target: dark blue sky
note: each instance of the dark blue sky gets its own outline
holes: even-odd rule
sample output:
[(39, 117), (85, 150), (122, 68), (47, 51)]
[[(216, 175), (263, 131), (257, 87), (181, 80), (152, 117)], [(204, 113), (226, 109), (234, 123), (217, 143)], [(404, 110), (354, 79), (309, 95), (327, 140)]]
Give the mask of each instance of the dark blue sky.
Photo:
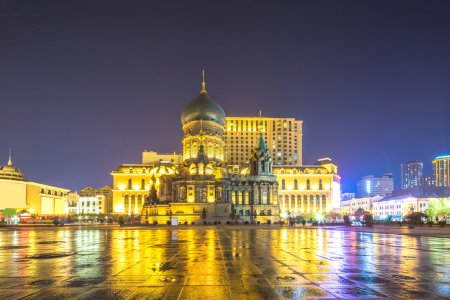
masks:
[(387, 168), (387, 161), (398, 179), (400, 162), (415, 159), (424, 161), (427, 172), (431, 173), (431, 160), (437, 155), (450, 152), (450, 1), (125, 1), (12, 1), (0, 1), (0, 159), (6, 163), (8, 148), (13, 147), (15, 164), (22, 169), (28, 179), (75, 189), (85, 185), (99, 186), (112, 183), (110, 171), (122, 163), (139, 162), (141, 150), (148, 149), (164, 152), (180, 151), (182, 135), (179, 116), (184, 105), (199, 93), (202, 66), (206, 69), (208, 93), (221, 104), (228, 115), (256, 115), (260, 108), (266, 116), (293, 117), (304, 120), (304, 164), (313, 163), (319, 157), (331, 157), (340, 169), (344, 191), (355, 191), (357, 178), (370, 174), (381, 175)]

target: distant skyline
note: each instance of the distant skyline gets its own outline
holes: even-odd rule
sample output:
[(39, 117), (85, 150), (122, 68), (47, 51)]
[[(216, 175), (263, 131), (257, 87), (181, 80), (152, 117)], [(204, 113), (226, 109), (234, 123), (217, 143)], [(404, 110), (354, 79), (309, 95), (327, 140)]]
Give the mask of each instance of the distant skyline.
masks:
[(318, 158), (330, 157), (339, 168), (343, 192), (355, 192), (357, 180), (366, 175), (380, 176), (389, 169), (394, 173), (396, 189), (400, 187), (400, 163), (412, 160), (424, 161), (424, 175), (432, 174), (431, 161), (437, 156), (450, 153), (450, 1), (286, 1), (275, 4), (271, 1), (232, 1), (212, 3), (208, 1), (139, 2), (111, 1), (0, 1), (0, 99), (2, 106), (0, 121), (0, 164), (6, 164), (11, 146), (15, 165), (23, 171), (27, 179), (77, 190), (85, 185), (98, 186), (112, 183), (110, 172), (120, 164), (138, 162), (144, 149), (165, 152), (181, 151), (180, 110), (200, 92), (201, 69), (205, 68), (208, 94), (221, 104), (228, 116), (256, 116), (260, 110), (268, 117), (294, 117), (303, 121), (303, 164), (313, 164)]

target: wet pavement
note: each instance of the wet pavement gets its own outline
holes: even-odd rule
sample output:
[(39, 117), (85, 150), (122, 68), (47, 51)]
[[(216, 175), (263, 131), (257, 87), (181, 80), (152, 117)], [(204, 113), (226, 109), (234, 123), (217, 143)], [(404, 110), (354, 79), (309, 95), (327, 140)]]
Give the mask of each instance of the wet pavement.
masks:
[(290, 228), (236, 228), (231, 226), (218, 228), (212, 227), (201, 227), (177, 229), (96, 228), (50, 228), (0, 229), (0, 299), (283, 299), (450, 299), (450, 238), (400, 235), (342, 230)]

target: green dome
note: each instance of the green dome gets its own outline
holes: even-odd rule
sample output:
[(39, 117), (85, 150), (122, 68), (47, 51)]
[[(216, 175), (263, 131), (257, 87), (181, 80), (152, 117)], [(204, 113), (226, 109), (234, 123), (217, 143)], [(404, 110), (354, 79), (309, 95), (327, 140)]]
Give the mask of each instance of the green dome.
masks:
[(206, 121), (212, 121), (222, 125), (223, 126), (226, 124), (225, 113), (222, 107), (210, 97), (208, 96), (206, 92), (201, 92), (198, 96), (191, 101), (183, 110), (181, 116), (181, 123), (184, 124), (188, 123), (188, 122), (201, 120)]

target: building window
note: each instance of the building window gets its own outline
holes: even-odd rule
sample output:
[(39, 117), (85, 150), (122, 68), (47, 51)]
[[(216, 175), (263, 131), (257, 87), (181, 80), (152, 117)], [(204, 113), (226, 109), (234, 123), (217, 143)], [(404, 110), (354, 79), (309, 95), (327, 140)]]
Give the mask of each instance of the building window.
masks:
[(298, 182), (296, 178), (294, 181), (294, 190), (298, 190)]
[(128, 190), (131, 190), (132, 188), (132, 179), (130, 179), (132, 178), (128, 179)]
[(309, 190), (310, 190), (310, 181), (311, 180), (307, 179), (306, 184), (306, 189)]
[(142, 179), (141, 182), (141, 189), (144, 190), (145, 188), (145, 179)]
[(319, 179), (319, 190), (322, 190), (323, 189), (322, 180), (323, 179)]
[(284, 190), (285, 190), (285, 181), (286, 180), (282, 179), (282, 184), (281, 189)]

